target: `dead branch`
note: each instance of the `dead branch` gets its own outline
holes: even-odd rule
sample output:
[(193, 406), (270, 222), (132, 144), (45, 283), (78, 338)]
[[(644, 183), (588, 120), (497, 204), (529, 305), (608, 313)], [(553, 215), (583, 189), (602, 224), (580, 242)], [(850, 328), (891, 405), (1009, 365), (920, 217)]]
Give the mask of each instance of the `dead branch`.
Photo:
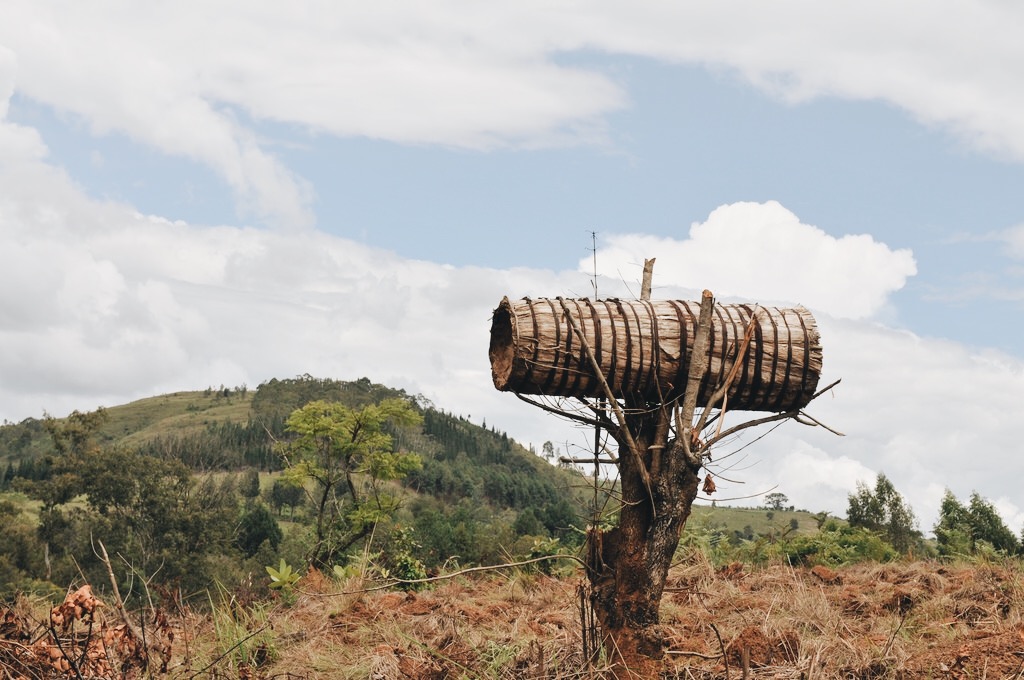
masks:
[(711, 290), (703, 290), (699, 319), (692, 351), (690, 365), (681, 409), (676, 412), (678, 438), (682, 440), (682, 450), (689, 464), (698, 465), (700, 460), (694, 455), (692, 441), (693, 420), (700, 383), (708, 365), (707, 346), (710, 333), (714, 300)]
[[(820, 426), (829, 431), (840, 436), (846, 436), (841, 433), (823, 424), (809, 416), (800, 409), (796, 409), (755, 419), (736, 425), (708, 440), (705, 447), (730, 436), (742, 430), (764, 424), (788, 419), (792, 419), (809, 426)], [(830, 390), (841, 382), (840, 378), (814, 394), (808, 401), (808, 404), (825, 392)], [(801, 417), (812, 421), (814, 423), (802, 422)]]
[(518, 562), (472, 567), (433, 577), (406, 580), (402, 579), (393, 579), (381, 585), (352, 591), (344, 591), (336, 593), (314, 593), (296, 588), (295, 590), (303, 594), (318, 597), (330, 597), (356, 595), (392, 588), (396, 586), (407, 585), (427, 584), (477, 572), (495, 571), (508, 568), (515, 568), (543, 561), (565, 559), (577, 562), (582, 565), (586, 566), (582, 559), (574, 555), (563, 554), (547, 555)]
[(650, 300), (652, 285), (653, 268), (655, 263), (655, 258), (645, 259), (644, 264), (640, 300)]
[(756, 328), (757, 311), (761, 308), (758, 306), (753, 313), (745, 331), (744, 337), (739, 348), (725, 380), (712, 396), (703, 410), (700, 419), (694, 429), (699, 433), (704, 430), (711, 408), (721, 399), (722, 405), (716, 417), (719, 421), (718, 432), (720, 434), (728, 399), (728, 391), (739, 374), (739, 370), (746, 358), (747, 353)]
[[(140, 643), (144, 644), (144, 637), (142, 632), (134, 623), (129, 616), (119, 592), (119, 588), (113, 572), (111, 563), (107, 552), (104, 545), (101, 540), (97, 539), (101, 554), (98, 557), (106, 567), (109, 579), (111, 583), (115, 607), (126, 627), (131, 633)], [(142, 651), (148, 656), (146, 648)]]
[(516, 392), (515, 396), (527, 403), (548, 412), (586, 425), (593, 426), (603, 427), (604, 423), (595, 418), (589, 418), (580, 414), (553, 407), (539, 401), (527, 397), (520, 393)]
[(579, 340), (597, 379), (605, 394), (608, 404), (614, 413), (619, 426), (616, 432), (622, 436), (628, 449), (634, 458), (651, 503), (651, 511), (655, 513), (655, 505), (650, 476), (639, 449), (628, 427), (625, 415), (622, 409), (603, 374), (600, 365), (575, 319), (572, 315), (564, 298), (557, 297), (568, 320)]

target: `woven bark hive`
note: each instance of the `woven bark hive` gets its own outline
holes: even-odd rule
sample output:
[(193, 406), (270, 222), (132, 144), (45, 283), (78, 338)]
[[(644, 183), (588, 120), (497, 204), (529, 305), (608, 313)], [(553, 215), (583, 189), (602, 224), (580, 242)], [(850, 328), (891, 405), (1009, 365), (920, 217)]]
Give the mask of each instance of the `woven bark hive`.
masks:
[[(513, 302), (505, 297), (493, 314), (489, 352), (494, 384), (498, 390), (529, 394), (571, 397), (597, 397), (605, 395), (578, 336), (566, 316), (571, 314), (595, 357), (615, 397), (665, 403), (683, 394), (700, 312), (700, 303), (668, 300), (648, 301), (569, 299), (525, 299)], [(698, 393), (698, 404), (705, 406), (726, 377), (740, 351), (749, 323), (754, 331), (736, 377), (729, 390), (727, 406), (730, 410), (787, 411), (805, 406), (815, 392), (822, 365), (820, 338), (813, 315), (804, 307), (782, 308), (751, 305), (715, 304), (708, 346), (708, 365)]]

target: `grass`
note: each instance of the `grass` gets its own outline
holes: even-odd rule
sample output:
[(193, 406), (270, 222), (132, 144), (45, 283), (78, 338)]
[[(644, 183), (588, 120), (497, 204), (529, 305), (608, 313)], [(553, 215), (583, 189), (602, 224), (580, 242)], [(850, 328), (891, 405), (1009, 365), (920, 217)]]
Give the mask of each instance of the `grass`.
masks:
[(219, 391), (190, 391), (169, 394), (143, 399), (123, 405), (108, 408), (109, 420), (102, 430), (102, 435), (109, 441), (114, 441), (128, 445), (167, 435), (182, 435), (206, 428), (208, 424), (227, 421), (243, 423), (247, 421), (254, 392), (234, 393), (225, 398)]
[[(745, 508), (725, 506), (693, 505), (691, 518), (687, 522), (688, 531), (707, 531), (719, 529), (729, 533), (735, 530), (742, 532), (748, 525), (755, 535), (766, 535), (770, 532), (779, 533), (789, 529), (792, 521), (796, 520), (798, 528), (790, 535), (807, 534), (814, 534), (818, 532), (818, 522), (815, 514), (804, 510), (782, 510), (772, 511), (762, 508)], [(772, 518), (767, 517), (771, 512)]]
[[(781, 565), (719, 569), (702, 552), (692, 551), (671, 572), (660, 612), (667, 646), (661, 677), (709, 680), (724, 678), (824, 679), (846, 677), (914, 680), (926, 678), (1017, 678), (1024, 669), (1024, 572), (1019, 561), (865, 563), (827, 572)], [(341, 581), (313, 572), (303, 577), (290, 604), (271, 595), (244, 603), (227, 593), (213, 601), (208, 614), (179, 613), (176, 626), (181, 630), (169, 676), (185, 678), (203, 668), (207, 677), (296, 678), (572, 678), (593, 677), (583, 663), (578, 605), (582, 574), (562, 578), (508, 571), (440, 580), (429, 590), (411, 593), (372, 589), (373, 584), (354, 577)], [(37, 616), (46, 617), (47, 604), (41, 603)]]

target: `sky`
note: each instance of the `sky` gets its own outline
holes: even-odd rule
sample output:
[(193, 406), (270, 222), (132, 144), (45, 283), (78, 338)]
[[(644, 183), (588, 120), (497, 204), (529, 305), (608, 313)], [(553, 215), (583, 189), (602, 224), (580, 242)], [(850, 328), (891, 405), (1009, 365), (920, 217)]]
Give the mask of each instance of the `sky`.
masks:
[(847, 3), (726, 1), (710, 4), (651, 2), (292, 2), (75, 2), (5, 0), (0, 28), (0, 421), (66, 414), (173, 391), (247, 385), (305, 374), (347, 380), (363, 377), (415, 394), (539, 449), (545, 440), (573, 456), (587, 448), (590, 434), (492, 387), (487, 352), (491, 312), (504, 296), (637, 296), (643, 258), (655, 257), (654, 297), (697, 300), (705, 287), (722, 300), (808, 306), (822, 330), (823, 382), (843, 381), (808, 407), (811, 414), (845, 436), (791, 423), (729, 442), (713, 454), (720, 502), (756, 506), (764, 491), (781, 491), (798, 507), (845, 515), (848, 494), (883, 472), (911, 504), (926, 534), (934, 526), (944, 489), (964, 500), (975, 490), (993, 502), (1016, 533), (1024, 524), (1018, 408), (1024, 401), (1024, 171), (1023, 6), (999, 0), (945, 0)]

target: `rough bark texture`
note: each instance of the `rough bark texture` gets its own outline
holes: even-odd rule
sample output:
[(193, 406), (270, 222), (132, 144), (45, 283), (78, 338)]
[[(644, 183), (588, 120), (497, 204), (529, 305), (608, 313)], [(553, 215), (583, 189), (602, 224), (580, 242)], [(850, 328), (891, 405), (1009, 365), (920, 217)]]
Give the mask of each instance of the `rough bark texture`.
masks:
[(668, 428), (663, 419), (669, 417), (666, 412), (655, 411), (629, 417), (634, 444), (645, 453), (642, 461), (652, 473), (650, 494), (643, 481), (637, 459), (626, 451), (624, 443), (620, 443), (619, 465), (623, 502), (618, 526), (604, 534), (595, 529), (591, 532), (588, 570), (591, 587), (591, 603), (601, 627), (605, 648), (615, 663), (618, 677), (655, 677), (664, 653), (664, 641), (659, 619), (660, 604), (668, 571), (698, 488), (697, 468), (688, 463), (685, 455), (673, 447), (658, 448), (658, 439)]
[[(489, 350), (493, 381), (497, 389), (525, 394), (574, 397), (605, 397), (602, 379), (610, 386), (615, 397), (666, 403), (683, 393), (692, 362), (699, 306), (697, 302), (657, 300), (526, 299), (514, 302), (505, 297), (493, 314)], [(748, 328), (752, 329), (751, 343), (728, 392), (728, 409), (782, 412), (803, 407), (814, 394), (822, 367), (820, 339), (813, 315), (803, 307), (787, 308), (729, 304), (715, 306), (705, 353), (707, 363), (696, 394), (698, 405), (707, 405), (735, 359), (735, 353)], [(598, 371), (581, 348), (585, 343), (597, 359)]]

